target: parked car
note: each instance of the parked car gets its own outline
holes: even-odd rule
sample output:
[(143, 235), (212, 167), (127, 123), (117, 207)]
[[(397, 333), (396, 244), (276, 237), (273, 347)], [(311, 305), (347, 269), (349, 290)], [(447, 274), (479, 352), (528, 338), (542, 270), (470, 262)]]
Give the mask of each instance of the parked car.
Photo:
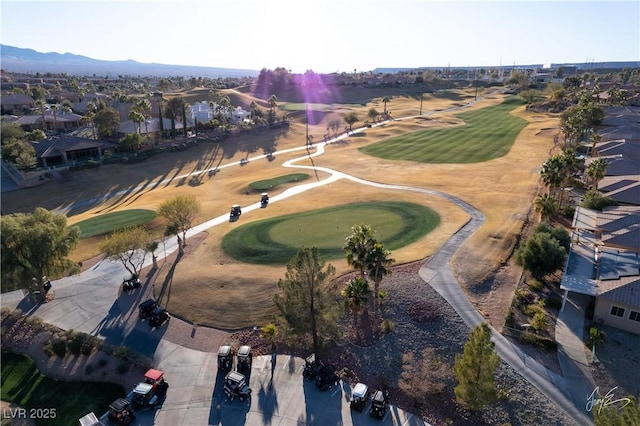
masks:
[(315, 353), (314, 353), (305, 358), (305, 363), (303, 371), (303, 377), (310, 380), (315, 379), (318, 373), (323, 365), (321, 361), (317, 359)]
[(151, 317), (151, 314), (158, 306), (155, 300), (151, 298), (143, 302), (138, 306), (139, 312), (139, 318), (143, 320)]
[(368, 386), (362, 383), (358, 383), (353, 387), (350, 403), (350, 408), (358, 411), (362, 412), (368, 402), (370, 396)]
[(237, 397), (242, 401), (249, 398), (252, 391), (247, 384), (246, 379), (244, 375), (236, 371), (230, 371), (225, 377), (224, 390), (226, 395), (232, 400)]
[(233, 354), (231, 346), (224, 345), (219, 347), (217, 359), (218, 359), (218, 369), (224, 371), (230, 371), (233, 367)]
[(251, 347), (247, 345), (243, 345), (238, 349), (237, 354), (237, 363), (236, 367), (237, 371), (250, 371), (252, 363), (252, 352)]
[(231, 207), (230, 216), (230, 221), (237, 221), (240, 217), (242, 212), (241, 210), (241, 206), (236, 204)]
[(134, 420), (136, 416), (130, 405), (129, 401), (123, 398), (119, 398), (113, 402), (109, 406), (109, 410), (108, 415), (109, 419), (119, 425), (128, 425)]
[(389, 406), (388, 397), (388, 390), (377, 390), (374, 394), (371, 401), (371, 407), (369, 412), (370, 416), (376, 418), (380, 419), (384, 418)]
[(316, 384), (319, 389), (323, 391), (327, 390), (339, 382), (339, 378), (336, 372), (334, 367), (330, 365), (323, 365), (318, 372), (316, 379)]

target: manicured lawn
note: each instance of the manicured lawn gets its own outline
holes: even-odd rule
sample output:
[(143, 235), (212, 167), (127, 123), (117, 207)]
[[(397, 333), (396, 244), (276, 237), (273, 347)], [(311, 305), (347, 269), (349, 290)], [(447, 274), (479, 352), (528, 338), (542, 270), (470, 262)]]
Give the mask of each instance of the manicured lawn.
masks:
[(290, 183), (296, 183), (308, 179), (309, 175), (305, 173), (294, 173), (280, 176), (270, 179), (262, 180), (253, 182), (249, 184), (249, 187), (252, 191), (259, 192), (272, 190), (280, 185)]
[(286, 264), (300, 247), (317, 247), (326, 260), (345, 257), (342, 247), (353, 226), (362, 223), (370, 225), (376, 232), (376, 238), (385, 244), (386, 249), (394, 250), (416, 241), (435, 228), (440, 222), (440, 218), (436, 212), (423, 206), (406, 202), (371, 202), (342, 205), (335, 207), (282, 216), (248, 224), (235, 229), (224, 236), (221, 247), (229, 255), (242, 262), (258, 264)]
[(1, 399), (10, 402), (14, 402), (27, 409), (27, 413), (43, 414), (50, 414), (48, 419), (35, 419), (36, 425), (59, 426), (76, 425), (81, 417), (93, 411), (98, 417), (106, 412), (110, 403), (116, 399), (125, 395), (124, 390), (119, 385), (104, 383), (64, 382), (51, 379), (41, 374), (37, 369), (33, 361), (26, 355), (2, 352), (1, 384)]
[(81, 238), (86, 238), (98, 235), (102, 235), (117, 230), (133, 226), (146, 224), (156, 218), (156, 214), (153, 210), (139, 209), (132, 209), (104, 214), (96, 217), (85, 220), (76, 224), (80, 228), (81, 234)]
[(472, 163), (483, 162), (504, 156), (508, 153), (515, 139), (522, 129), (528, 124), (526, 120), (509, 114), (514, 109), (523, 104), (517, 97), (510, 97), (498, 105), (456, 115), (465, 122), (464, 126), (447, 129), (440, 129), (419, 131), (381, 141), (362, 148), (361, 151), (372, 156), (395, 160), (406, 160), (430, 163)]

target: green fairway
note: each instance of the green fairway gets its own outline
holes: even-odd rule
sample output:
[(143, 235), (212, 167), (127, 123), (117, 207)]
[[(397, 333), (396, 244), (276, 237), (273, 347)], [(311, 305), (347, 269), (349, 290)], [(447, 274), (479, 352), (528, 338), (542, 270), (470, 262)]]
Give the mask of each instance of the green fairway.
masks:
[(102, 235), (117, 230), (138, 225), (142, 225), (151, 221), (156, 218), (156, 214), (153, 210), (137, 209), (116, 212), (109, 213), (85, 220), (76, 224), (80, 228), (81, 234), (81, 238), (86, 238), (98, 235)]
[(294, 173), (280, 176), (270, 179), (262, 180), (253, 182), (249, 184), (249, 189), (255, 192), (259, 192), (272, 190), (280, 185), (288, 183), (296, 183), (308, 179), (309, 175), (305, 173)]
[(359, 149), (364, 153), (373, 156), (395, 160), (406, 160), (430, 163), (473, 163), (482, 162), (501, 157), (508, 153), (516, 137), (527, 124), (526, 120), (511, 115), (510, 112), (522, 104), (522, 101), (515, 97), (509, 97), (502, 104), (456, 115), (465, 122), (464, 126), (447, 129), (424, 130), (384, 140)]
[(326, 259), (337, 259), (345, 256), (342, 247), (353, 226), (362, 223), (370, 225), (376, 233), (376, 238), (385, 244), (386, 249), (392, 250), (400, 248), (418, 240), (436, 227), (440, 222), (440, 218), (436, 212), (424, 206), (406, 202), (371, 202), (351, 204), (282, 216), (251, 223), (232, 230), (223, 238), (222, 247), (225, 252), (236, 259), (247, 263), (262, 264), (286, 264), (301, 247), (317, 247), (321, 255)]
[(109, 404), (118, 398), (125, 396), (124, 390), (118, 385), (105, 383), (64, 382), (47, 378), (38, 371), (33, 361), (26, 355), (2, 352), (1, 381), (1, 399), (10, 402), (14, 402), (27, 410), (27, 415), (35, 420), (35, 424), (51, 426), (58, 425), (63, 426), (76, 425), (81, 417), (93, 411), (99, 416), (107, 411)]

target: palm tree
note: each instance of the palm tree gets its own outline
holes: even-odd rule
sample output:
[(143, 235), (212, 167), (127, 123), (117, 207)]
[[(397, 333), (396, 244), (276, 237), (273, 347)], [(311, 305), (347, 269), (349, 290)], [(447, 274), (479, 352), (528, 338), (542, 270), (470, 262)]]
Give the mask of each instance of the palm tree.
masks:
[(252, 121), (253, 121), (255, 113), (258, 107), (257, 103), (254, 101), (253, 100), (250, 104), (251, 117)]
[(541, 176), (544, 184), (549, 187), (551, 196), (555, 196), (557, 190), (565, 180), (567, 175), (565, 163), (560, 155), (555, 155), (550, 158), (542, 165)]
[(41, 115), (42, 121), (42, 127), (46, 132), (46, 123), (45, 114), (46, 104), (44, 100), (42, 99), (37, 99), (35, 103), (36, 106)]
[(604, 342), (606, 336), (604, 332), (600, 330), (596, 327), (591, 327), (589, 330), (589, 334), (588, 345), (591, 349), (592, 354), (591, 359), (592, 364), (597, 361), (596, 352), (596, 346)]
[(231, 106), (231, 102), (229, 97), (225, 95), (220, 97), (217, 109), (218, 114), (224, 117), (224, 121), (226, 122), (230, 120), (231, 116), (230, 108)]
[(387, 96), (386, 96), (382, 98), (382, 103), (383, 101), (384, 107), (383, 116), (387, 117), (387, 103), (390, 102), (390, 98)]
[(354, 325), (356, 329), (358, 316), (365, 308), (370, 290), (368, 283), (363, 277), (359, 276), (349, 281), (341, 293), (344, 298), (345, 296), (345, 302), (347, 306), (353, 313)]
[(598, 158), (588, 164), (586, 168), (586, 173), (589, 179), (593, 186), (597, 188), (598, 182), (606, 175), (607, 163), (603, 158)]
[(391, 275), (392, 271), (389, 266), (396, 261), (390, 257), (390, 252), (384, 248), (383, 243), (376, 242), (368, 252), (365, 261), (365, 267), (369, 275), (374, 282), (374, 317), (376, 317), (379, 294), (379, 285), (383, 278), (388, 275)]
[(135, 109), (131, 109), (129, 113), (128, 118), (136, 125), (137, 129), (137, 133), (140, 134), (141, 130), (141, 123), (145, 121), (145, 117), (138, 111)]
[(553, 197), (548, 194), (538, 195), (534, 201), (535, 211), (541, 215), (542, 220), (548, 219), (552, 217), (557, 213), (558, 209), (558, 203)]
[(352, 227), (352, 233), (347, 237), (343, 249), (346, 253), (347, 263), (360, 273), (360, 276), (364, 278), (365, 274), (367, 254), (372, 248), (376, 242), (373, 229), (368, 225), (360, 224)]
[(271, 95), (268, 99), (267, 101), (270, 107), (269, 118), (269, 120), (271, 123), (275, 121), (275, 109), (277, 105), (277, 99), (276, 95)]

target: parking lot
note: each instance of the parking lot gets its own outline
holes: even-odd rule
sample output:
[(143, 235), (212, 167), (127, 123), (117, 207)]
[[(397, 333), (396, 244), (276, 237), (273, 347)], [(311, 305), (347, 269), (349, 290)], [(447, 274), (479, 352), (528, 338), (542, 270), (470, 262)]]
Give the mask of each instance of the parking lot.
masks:
[(218, 373), (216, 355), (208, 353), (187, 350), (177, 347), (171, 348), (162, 343), (158, 349), (167, 356), (157, 366), (165, 372), (165, 377), (170, 384), (166, 399), (161, 406), (145, 410), (139, 410), (133, 425), (283, 425), (428, 425), (419, 418), (392, 406), (381, 421), (368, 415), (369, 402), (361, 413), (350, 409), (351, 387), (343, 382), (324, 392), (318, 389), (313, 380), (305, 380), (302, 375), (304, 359), (284, 355), (255, 357), (248, 377), (252, 393), (250, 400), (228, 399), (223, 390), (224, 372)]

